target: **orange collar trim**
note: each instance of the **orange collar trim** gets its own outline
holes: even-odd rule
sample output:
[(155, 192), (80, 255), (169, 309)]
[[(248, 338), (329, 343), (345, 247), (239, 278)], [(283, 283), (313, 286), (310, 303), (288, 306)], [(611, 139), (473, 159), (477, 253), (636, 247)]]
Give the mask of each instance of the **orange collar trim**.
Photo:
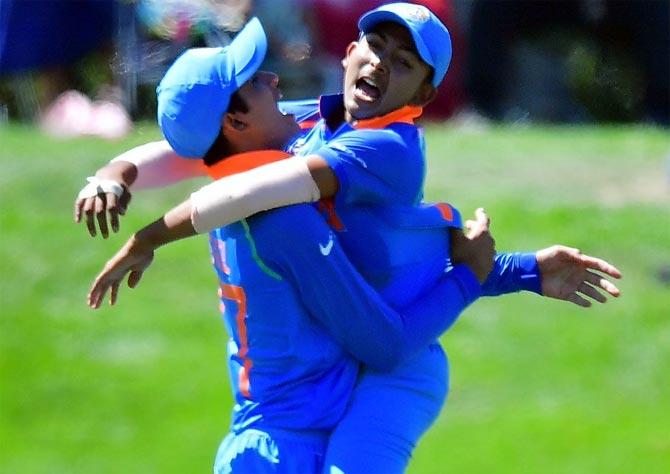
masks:
[(370, 129), (379, 129), (384, 128), (391, 124), (400, 122), (402, 123), (415, 124), (414, 120), (423, 114), (423, 108), (419, 106), (412, 106), (408, 105), (382, 116), (357, 121), (353, 126), (354, 128), (359, 129), (365, 128)]
[(206, 168), (208, 175), (213, 179), (217, 179), (246, 171), (256, 168), (263, 165), (289, 158), (293, 155), (286, 152), (278, 150), (259, 150), (232, 155), (220, 161), (213, 165)]

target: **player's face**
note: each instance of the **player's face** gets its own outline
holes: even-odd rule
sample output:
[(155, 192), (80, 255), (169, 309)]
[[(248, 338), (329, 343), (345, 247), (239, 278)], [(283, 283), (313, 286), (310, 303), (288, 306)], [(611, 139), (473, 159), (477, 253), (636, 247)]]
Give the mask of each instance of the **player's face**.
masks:
[(244, 133), (244, 137), (251, 149), (281, 149), (293, 135), (300, 131), (293, 115), (285, 115), (280, 112), (276, 103), (281, 99), (282, 95), (278, 86), (279, 80), (276, 74), (263, 71), (259, 71), (239, 89), (239, 94), (248, 106), (249, 111), (240, 115), (246, 126)]
[(344, 104), (349, 119), (364, 119), (384, 115), (408, 104), (421, 105), (430, 100), (435, 91), (426, 79), (432, 70), (417, 54), (412, 37), (408, 30), (399, 24), (389, 22), (379, 24), (359, 40), (349, 45), (343, 64), (345, 69), (344, 86)]

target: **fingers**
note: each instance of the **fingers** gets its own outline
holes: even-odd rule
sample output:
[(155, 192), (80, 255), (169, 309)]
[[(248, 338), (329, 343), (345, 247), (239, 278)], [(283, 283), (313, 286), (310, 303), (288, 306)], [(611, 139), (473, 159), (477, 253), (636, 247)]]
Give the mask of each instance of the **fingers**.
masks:
[(608, 280), (599, 275), (594, 273), (590, 271), (586, 271), (585, 280), (593, 286), (598, 287), (602, 289), (614, 297), (618, 297), (621, 293), (617, 286)]
[(613, 265), (602, 259), (582, 254), (580, 250), (575, 248), (572, 248), (560, 245), (557, 245), (550, 248), (552, 250), (557, 254), (563, 253), (568, 255), (576, 262), (588, 268), (600, 271), (614, 278), (618, 279), (622, 277), (621, 271)]
[(483, 208), (478, 208), (475, 212), (476, 219), (477, 223), (483, 226), (487, 230), (489, 229), (490, 223), (490, 219)]
[(97, 234), (96, 229), (94, 221), (94, 214), (95, 198), (87, 198), (84, 202), (82, 210), (86, 217), (86, 225), (90, 235), (94, 238)]
[(576, 293), (572, 292), (574, 293), (569, 294), (567, 298), (568, 301), (573, 303), (579, 306), (587, 308), (591, 306), (591, 302), (587, 300), (581, 296)]
[(96, 279), (93, 284), (90, 290), (87, 298), (87, 302), (88, 306), (94, 309), (98, 309), (100, 306), (111, 284), (105, 277), (103, 272)]
[(114, 305), (116, 303), (120, 284), (120, 280), (119, 282), (118, 280), (113, 283), (111, 287), (110, 300), (110, 305)]
[(111, 227), (113, 232), (118, 232), (119, 228), (119, 221), (118, 217), (119, 213), (119, 200), (114, 193), (106, 193), (107, 212), (109, 213)]
[(587, 296), (600, 303), (605, 303), (607, 300), (607, 298), (595, 288), (586, 282), (582, 282), (577, 290), (584, 295)]
[(118, 232), (119, 228), (119, 215), (123, 215), (131, 194), (127, 193), (121, 200), (112, 192), (104, 194), (100, 194), (94, 197), (79, 199), (75, 202), (74, 213), (74, 219), (76, 223), (80, 222), (83, 214), (86, 216), (85, 220), (88, 231), (91, 236), (96, 237), (98, 228), (103, 238), (108, 238), (109, 234), (109, 228), (107, 218), (107, 213), (109, 213), (109, 223), (113, 232)]
[(128, 206), (131, 200), (132, 196), (124, 187), (124, 192), (119, 200), (118, 205), (118, 213), (123, 216), (126, 212)]
[(107, 217), (105, 211), (105, 201), (98, 196), (95, 200), (95, 207), (94, 205), (96, 219), (102, 236), (104, 239), (108, 239), (108, 234)]
[(586, 255), (580, 255), (580, 259), (583, 264), (589, 268), (597, 270), (606, 274), (614, 278), (618, 279), (622, 277), (620, 270), (614, 266), (610, 264), (604, 260)]
[(128, 278), (128, 284), (129, 288), (135, 288), (139, 283), (143, 274), (143, 270), (133, 270), (130, 274)]
[(75, 223), (79, 223), (81, 220), (82, 208), (84, 204), (84, 199), (78, 199), (75, 201), (74, 208), (74, 219)]
[(468, 238), (472, 238), (482, 234), (489, 231), (490, 219), (483, 208), (478, 208), (475, 212), (475, 220), (469, 220), (465, 221), (464, 225), (467, 231), (466, 235)]

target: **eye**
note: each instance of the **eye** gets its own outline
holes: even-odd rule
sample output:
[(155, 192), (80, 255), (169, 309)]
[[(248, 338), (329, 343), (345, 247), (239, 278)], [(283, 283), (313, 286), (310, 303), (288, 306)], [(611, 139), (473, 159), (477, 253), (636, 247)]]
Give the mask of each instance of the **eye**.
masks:
[(404, 56), (400, 55), (398, 55), (395, 60), (397, 64), (401, 67), (406, 70), (410, 70), (413, 69), (413, 62), (409, 59)]
[(374, 51), (381, 49), (383, 46), (382, 40), (377, 36), (375, 35), (366, 35), (366, 40), (370, 48)]

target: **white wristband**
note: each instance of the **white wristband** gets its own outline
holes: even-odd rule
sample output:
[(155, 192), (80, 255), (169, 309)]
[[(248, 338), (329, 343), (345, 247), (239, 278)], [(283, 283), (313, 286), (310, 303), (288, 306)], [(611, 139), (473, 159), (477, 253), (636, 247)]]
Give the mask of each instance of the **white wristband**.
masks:
[(191, 195), (192, 214), (191, 219), (194, 229), (199, 233), (205, 233), (219, 227), (233, 223), (262, 211), (294, 204), (318, 201), (321, 192), (312, 177), (305, 161), (299, 158), (291, 158), (256, 168), (252, 170), (220, 179), (202, 188)]
[(124, 191), (123, 185), (111, 179), (102, 179), (95, 176), (87, 177), (88, 184), (84, 186), (78, 195), (78, 199), (84, 199), (96, 196), (99, 194), (112, 193), (119, 197), (121, 197)]

